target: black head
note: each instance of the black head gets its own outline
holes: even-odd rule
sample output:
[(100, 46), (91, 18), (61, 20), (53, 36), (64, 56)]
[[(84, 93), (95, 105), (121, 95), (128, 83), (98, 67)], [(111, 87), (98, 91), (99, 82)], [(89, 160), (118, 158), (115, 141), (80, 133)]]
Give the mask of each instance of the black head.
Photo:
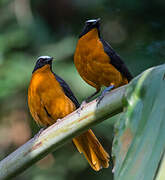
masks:
[(53, 57), (45, 56), (40, 56), (37, 60), (36, 64), (32, 73), (33, 73), (38, 69), (48, 64), (51, 66), (52, 66), (52, 63)]
[(91, 29), (95, 28), (99, 29), (98, 30), (99, 33), (100, 22), (100, 18), (96, 19), (92, 19), (85, 22), (85, 26), (84, 26), (83, 30), (79, 36), (79, 39), (81, 37), (90, 31)]

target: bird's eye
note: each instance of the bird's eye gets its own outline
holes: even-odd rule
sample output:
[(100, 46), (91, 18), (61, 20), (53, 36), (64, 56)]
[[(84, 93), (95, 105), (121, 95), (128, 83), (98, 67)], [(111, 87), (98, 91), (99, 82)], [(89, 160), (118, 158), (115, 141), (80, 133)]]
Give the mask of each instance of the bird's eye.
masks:
[(44, 59), (41, 58), (40, 61), (41, 63), (44, 62)]

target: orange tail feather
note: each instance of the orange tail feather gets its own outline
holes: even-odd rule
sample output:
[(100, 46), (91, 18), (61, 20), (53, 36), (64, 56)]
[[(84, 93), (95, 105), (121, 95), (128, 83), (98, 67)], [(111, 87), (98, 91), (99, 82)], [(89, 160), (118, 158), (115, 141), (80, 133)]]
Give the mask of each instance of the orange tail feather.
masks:
[(99, 171), (102, 167), (104, 168), (108, 168), (109, 164), (109, 155), (104, 149), (92, 131), (93, 130), (88, 130), (88, 131), (84, 133), (79, 136), (74, 138), (73, 141), (77, 148), (80, 153), (84, 152), (83, 153), (91, 166), (95, 171)]

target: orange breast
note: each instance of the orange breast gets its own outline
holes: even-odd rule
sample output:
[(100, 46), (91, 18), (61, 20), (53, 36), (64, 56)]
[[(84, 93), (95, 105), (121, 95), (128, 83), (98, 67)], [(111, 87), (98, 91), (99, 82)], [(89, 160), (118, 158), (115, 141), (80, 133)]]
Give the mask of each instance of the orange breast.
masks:
[(112, 83), (116, 85), (114, 86), (117, 87), (124, 83), (127, 83), (127, 81), (117, 69), (111, 64), (110, 63), (110, 59), (108, 55), (104, 52), (104, 49), (102, 44), (98, 36), (98, 34), (97, 29), (93, 29), (85, 35), (81, 37), (78, 41), (74, 57), (74, 62), (77, 69), (80, 75), (87, 83), (96, 88), (99, 87), (104, 86), (108, 86)]
[[(52, 124), (57, 121), (56, 120), (64, 117), (75, 110), (76, 109), (74, 104), (64, 93), (60, 85), (53, 74), (49, 69), (49, 67), (44, 67), (39, 69), (35, 72), (33, 73), (31, 81), (29, 86), (28, 93), (28, 103), (30, 111), (34, 119), (38, 124), (47, 126)], [(50, 65), (45, 65), (48, 66)]]

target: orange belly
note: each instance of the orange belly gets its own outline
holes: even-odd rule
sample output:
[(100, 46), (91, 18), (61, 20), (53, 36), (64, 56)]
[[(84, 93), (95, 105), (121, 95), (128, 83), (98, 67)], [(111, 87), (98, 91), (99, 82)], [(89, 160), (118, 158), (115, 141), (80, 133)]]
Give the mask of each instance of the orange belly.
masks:
[(75, 65), (80, 75), (87, 83), (96, 88), (98, 87), (105, 86), (109, 86), (114, 83), (115, 87), (118, 87), (128, 83), (127, 79), (123, 77), (121, 73), (111, 64), (110, 63), (110, 59), (109, 57), (104, 51), (102, 43), (98, 39), (94, 39), (90, 40), (91, 41), (87, 43), (87, 42), (86, 38), (82, 39), (79, 39), (75, 53), (74, 60)]
[(64, 117), (72, 112), (76, 109), (74, 104), (64, 93), (61, 87), (57, 81), (56, 80), (54, 76), (51, 72), (44, 72), (44, 74), (40, 73), (39, 74), (38, 72), (33, 74), (29, 87), (28, 92), (28, 103), (30, 111), (35, 121), (39, 124), (43, 126), (47, 126), (52, 124), (56, 122), (56, 120)]

